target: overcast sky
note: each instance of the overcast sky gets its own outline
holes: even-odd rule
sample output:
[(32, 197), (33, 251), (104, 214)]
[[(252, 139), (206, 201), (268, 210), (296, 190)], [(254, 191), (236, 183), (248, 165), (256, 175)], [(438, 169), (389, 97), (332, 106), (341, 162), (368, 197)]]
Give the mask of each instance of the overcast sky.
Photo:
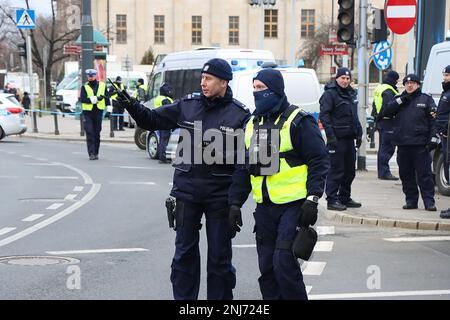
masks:
[[(36, 15), (51, 15), (51, 0), (29, 0), (30, 9), (35, 10)], [(0, 0), (0, 4), (4, 5), (8, 4), (11, 7), (19, 9), (20, 8), (25, 8), (27, 3), (23, 0)]]

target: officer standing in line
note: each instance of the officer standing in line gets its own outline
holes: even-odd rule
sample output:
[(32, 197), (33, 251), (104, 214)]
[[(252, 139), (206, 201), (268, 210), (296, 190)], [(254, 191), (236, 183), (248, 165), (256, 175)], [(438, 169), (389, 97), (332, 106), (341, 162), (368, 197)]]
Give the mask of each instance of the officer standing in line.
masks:
[[(112, 124), (112, 130), (115, 131), (119, 130), (120, 131), (124, 131), (123, 125), (124, 121), (123, 115), (124, 111), (124, 108), (117, 101), (117, 96), (116, 89), (112, 85), (109, 89), (108, 94), (112, 101), (113, 106), (113, 110), (112, 113), (114, 114)], [(117, 76), (115, 81), (114, 82), (114, 86), (115, 86), (121, 90), (126, 90), (126, 86), (122, 83), (122, 79), (121, 76)]]
[[(230, 192), (230, 223), (237, 232), (242, 225), (241, 208), (251, 189), (257, 206), (254, 215), (258, 258), (261, 275), (258, 280), (263, 299), (273, 300), (284, 299), (308, 299), (299, 264), (291, 249), (297, 233), (296, 226), (308, 227), (316, 223), (318, 200), (322, 196), (329, 165), (327, 151), (316, 121), (313, 117), (296, 106), (290, 105), (284, 91), (284, 81), (280, 71), (273, 69), (262, 69), (253, 80), (254, 96), (256, 108), (245, 129), (245, 141), (246, 151), (251, 154), (254, 146), (251, 141), (257, 141), (259, 150), (274, 150), (278, 155), (269, 166), (275, 165), (276, 169), (270, 173), (264, 173), (263, 167), (268, 165), (258, 162), (254, 165), (250, 162), (246, 169), (237, 171)], [(266, 145), (272, 139), (266, 136), (274, 134), (275, 130), (279, 135), (279, 146)], [(261, 146), (266, 142), (265, 149)]]
[(377, 166), (378, 178), (382, 180), (399, 180), (399, 178), (392, 175), (389, 165), (389, 162), (395, 151), (395, 147), (392, 142), (393, 130), (392, 123), (392, 119), (383, 115), (383, 107), (387, 105), (398, 93), (396, 85), (400, 75), (395, 71), (391, 70), (384, 77), (382, 84), (378, 85), (374, 92), (374, 103), (376, 111), (376, 123), (379, 134), (379, 148), (377, 156)]
[(144, 79), (140, 78), (137, 81), (136, 92), (135, 90), (134, 96), (138, 101), (142, 102), (146, 102), (148, 99), (147, 100), (148, 94), (148, 86), (144, 84)]
[(438, 146), (439, 139), (436, 136), (435, 122), (432, 114), (436, 107), (432, 97), (421, 92), (420, 85), (420, 80), (418, 76), (414, 74), (409, 74), (402, 80), (406, 90), (399, 95), (387, 105), (383, 111), (384, 116), (394, 117), (393, 122), (394, 134), (393, 139), (393, 143), (398, 146), (397, 155), (397, 160), (403, 191), (405, 195), (406, 203), (402, 209), (417, 209), (419, 194), (417, 188), (418, 184), (426, 211), (436, 211), (434, 195), (434, 185), (433, 176), (431, 170), (431, 158), (430, 151)]
[[(201, 220), (204, 212), (206, 219), (206, 230), (208, 246), (207, 271), (207, 298), (215, 300), (228, 300), (233, 298), (233, 290), (236, 282), (235, 269), (232, 264), (232, 248), (231, 241), (236, 233), (228, 223), (228, 191), (231, 184), (235, 165), (227, 163), (224, 158), (237, 153), (236, 143), (232, 150), (225, 149), (222, 161), (215, 161), (211, 164), (206, 164), (204, 157), (196, 157), (212, 142), (202, 135), (199, 142), (192, 137), (208, 130), (219, 131), (224, 137), (233, 133), (235, 129), (242, 129), (250, 115), (244, 105), (234, 99), (228, 83), (233, 77), (231, 67), (225, 60), (215, 58), (206, 62), (202, 69), (201, 84), (202, 92), (200, 96), (190, 95), (171, 104), (155, 109), (149, 109), (136, 102), (123, 100), (123, 105), (141, 128), (153, 130), (182, 128), (190, 134), (190, 139), (179, 137), (184, 149), (190, 149), (189, 159), (184, 159), (186, 151), (176, 159), (173, 187), (170, 195), (176, 198), (176, 228), (175, 253), (172, 262), (171, 280), (175, 299), (197, 300), (199, 291), (200, 273), (199, 231), (202, 227)], [(200, 122), (201, 132), (198, 126)]]
[[(155, 98), (154, 103), (154, 108), (159, 108), (160, 106), (169, 104), (173, 103), (173, 92), (172, 88), (169, 83), (163, 83), (160, 87), (159, 91), (160, 95)], [(158, 145), (157, 152), (159, 160), (159, 163), (167, 163), (166, 153), (166, 149), (171, 135), (171, 130), (159, 130), (160, 135), (160, 139)]]
[(82, 104), (82, 112), (88, 152), (90, 160), (98, 160), (98, 156), (100, 143), (100, 134), (102, 127), (103, 112), (106, 105), (105, 93), (106, 95), (106, 85), (104, 82), (96, 80), (97, 71), (94, 69), (87, 69), (86, 71), (88, 83), (81, 87), (80, 96), (80, 101)]
[(351, 197), (351, 185), (355, 177), (356, 148), (360, 148), (362, 141), (362, 129), (358, 117), (356, 92), (350, 85), (351, 77), (351, 73), (348, 68), (342, 67), (337, 70), (335, 80), (325, 86), (325, 91), (320, 99), (320, 113), (319, 118), (325, 130), (327, 139), (327, 147), (330, 159), (330, 169), (327, 176), (326, 191), (328, 205), (327, 206), (328, 210), (333, 210), (344, 211), (347, 207), (356, 208), (361, 207), (361, 203), (354, 201)]
[[(448, 145), (448, 128), (450, 112), (450, 64), (443, 71), (443, 80), (442, 84), (443, 88), (443, 91), (440, 98), (437, 110), (436, 123), (437, 131), (441, 138), (441, 144), (443, 157), (444, 159), (443, 164), (444, 168), (444, 172), (447, 183), (449, 183), (449, 174)], [(450, 219), (450, 207), (449, 209), (441, 211), (440, 216), (442, 218)]]

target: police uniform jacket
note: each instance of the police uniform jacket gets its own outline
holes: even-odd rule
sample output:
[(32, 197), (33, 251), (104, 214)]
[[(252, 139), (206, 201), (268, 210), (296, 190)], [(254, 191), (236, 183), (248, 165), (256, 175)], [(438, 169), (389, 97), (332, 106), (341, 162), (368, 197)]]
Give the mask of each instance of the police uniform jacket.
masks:
[[(290, 130), (290, 134), (294, 152), (297, 159), (308, 166), (308, 172), (306, 186), (308, 195), (313, 195), (322, 196), (324, 188), (326, 177), (329, 167), (329, 161), (327, 151), (316, 120), (310, 114), (303, 112), (299, 112), (293, 120)], [(230, 190), (229, 203), (241, 206), (246, 200), (251, 190), (250, 175), (247, 169), (240, 168), (233, 177), (233, 184)], [(285, 111), (289, 104), (286, 99), (278, 112), (270, 116), (273, 121), (278, 118), (281, 113)], [(270, 200), (266, 189), (263, 188), (263, 203), (268, 204), (272, 204)]]
[[(396, 100), (391, 101), (384, 109), (384, 114), (390, 117), (394, 117), (393, 122), (393, 143), (398, 146), (419, 145), (426, 145), (431, 142), (431, 137), (435, 135), (436, 132), (434, 119), (430, 112), (436, 108), (434, 101), (431, 96), (421, 92), (420, 88), (411, 94), (409, 102), (399, 104)], [(405, 94), (405, 92), (400, 95), (397, 95), (396, 98), (400, 97)]]
[(450, 83), (448, 83), (446, 87), (447, 87), (445, 91), (443, 92), (439, 101), (437, 111), (436, 122), (437, 132), (444, 135), (448, 136), (448, 124), (450, 113)]
[[(210, 138), (201, 139), (206, 130), (217, 132), (222, 135), (225, 150), (226, 138), (230, 139), (230, 135), (236, 139), (234, 129), (243, 129), (250, 115), (248, 111), (243, 104), (232, 98), (232, 89), (228, 87), (225, 96), (211, 101), (203, 95), (198, 96), (190, 95), (171, 104), (162, 106), (156, 109), (149, 109), (138, 103), (126, 108), (131, 116), (135, 119), (138, 126), (151, 131), (156, 130), (165, 130), (181, 128), (179, 148), (190, 148), (190, 159), (185, 161), (187, 149), (180, 151), (178, 156), (184, 161), (179, 159), (175, 160), (174, 184), (171, 195), (183, 201), (202, 202), (227, 201), (228, 197), (228, 190), (232, 181), (232, 177), (235, 167), (234, 160), (237, 149), (237, 142), (232, 150), (226, 150), (225, 155), (221, 150), (216, 151), (222, 154), (216, 156), (221, 159), (222, 164), (216, 162), (206, 165), (204, 157), (195, 159), (195, 153), (200, 154), (211, 142)], [(182, 142), (184, 133), (189, 133), (190, 140)], [(197, 129), (201, 123), (201, 132)], [(196, 127), (194, 131), (195, 122), (199, 122)], [(233, 158), (227, 162), (226, 158)]]
[(320, 113), (319, 117), (321, 122), (324, 127), (326, 133), (327, 139), (332, 140), (342, 138), (352, 138), (354, 139), (362, 137), (362, 129), (358, 118), (357, 109), (357, 101), (356, 92), (353, 88), (349, 87), (345, 89), (342, 88), (334, 81), (325, 86), (325, 91), (320, 99)]

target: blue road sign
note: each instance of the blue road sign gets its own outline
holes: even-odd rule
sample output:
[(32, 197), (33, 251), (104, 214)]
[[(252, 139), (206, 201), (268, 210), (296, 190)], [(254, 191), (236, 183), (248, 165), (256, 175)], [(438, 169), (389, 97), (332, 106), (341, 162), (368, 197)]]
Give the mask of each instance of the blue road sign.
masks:
[[(390, 65), (392, 60), (392, 48), (390, 48), (374, 56), (374, 63), (378, 69), (383, 70), (387, 69)], [(379, 42), (374, 45), (373, 54), (382, 50), (389, 47), (389, 45), (390, 45), (388, 41), (382, 41), (380, 42)]]
[(28, 29), (33, 29), (36, 27), (35, 12), (36, 11), (32, 10), (31, 10), (20, 9), (16, 10), (16, 24), (17, 28)]

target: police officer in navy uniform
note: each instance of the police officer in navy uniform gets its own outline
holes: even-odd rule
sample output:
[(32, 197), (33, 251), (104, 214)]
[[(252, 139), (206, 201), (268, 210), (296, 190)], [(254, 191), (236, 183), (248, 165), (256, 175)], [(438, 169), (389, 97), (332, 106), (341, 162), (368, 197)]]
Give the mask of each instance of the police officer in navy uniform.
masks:
[[(447, 183), (449, 183), (449, 172), (448, 149), (448, 126), (450, 114), (450, 65), (449, 65), (443, 69), (443, 80), (442, 84), (443, 88), (443, 91), (440, 98), (437, 111), (436, 122), (437, 131), (441, 138), (441, 144), (444, 161), (443, 162), (444, 168), (444, 172)], [(450, 209), (442, 210), (440, 216), (442, 218), (450, 218)]]
[[(316, 120), (309, 114), (289, 103), (284, 91), (284, 81), (280, 71), (273, 69), (262, 69), (253, 80), (254, 96), (256, 108), (245, 129), (245, 142), (247, 153), (252, 154), (253, 147), (257, 146), (259, 150), (276, 150), (277, 157), (272, 158), (271, 164), (264, 164), (265, 168), (271, 172), (264, 172), (263, 163), (257, 161), (248, 163), (245, 168), (237, 171), (230, 193), (230, 222), (237, 232), (242, 225), (241, 208), (251, 189), (257, 206), (254, 214), (258, 261), (261, 274), (258, 280), (263, 299), (275, 300), (284, 299), (308, 299), (299, 264), (291, 249), (297, 233), (296, 226), (308, 227), (316, 223), (318, 199), (322, 196), (329, 166), (327, 152)], [(277, 147), (267, 141), (281, 141)], [(275, 134), (275, 130), (279, 135), (269, 138), (263, 138)], [(258, 143), (253, 146), (252, 141)]]
[(319, 118), (325, 130), (327, 139), (327, 147), (330, 159), (330, 169), (328, 173), (326, 185), (327, 205), (328, 210), (336, 210), (340, 211), (344, 210), (348, 207), (356, 208), (361, 207), (361, 203), (354, 201), (351, 197), (351, 185), (355, 177), (356, 148), (359, 148), (362, 142), (362, 129), (358, 118), (357, 109), (357, 99), (355, 90), (350, 85), (351, 77), (351, 73), (348, 68), (342, 67), (337, 70), (335, 80), (325, 86), (325, 91), (320, 99), (320, 113)]
[(170, 194), (176, 198), (176, 229), (175, 252), (172, 264), (171, 280), (175, 299), (187, 299), (194, 300), (198, 298), (200, 275), (199, 231), (202, 226), (200, 222), (204, 213), (206, 218), (206, 230), (208, 246), (207, 271), (207, 298), (215, 300), (233, 299), (232, 291), (236, 282), (235, 269), (232, 264), (232, 248), (231, 241), (236, 233), (228, 223), (228, 190), (232, 182), (232, 175), (235, 168), (235, 164), (227, 164), (225, 157), (235, 155), (237, 148), (235, 143), (235, 148), (215, 155), (220, 159), (207, 164), (201, 152), (206, 151), (212, 140), (202, 135), (206, 131), (222, 133), (224, 142), (227, 135), (232, 135), (235, 129), (242, 129), (250, 115), (244, 105), (234, 99), (228, 83), (232, 78), (231, 66), (224, 60), (215, 58), (210, 60), (203, 65), (201, 83), (202, 95), (192, 95), (156, 109), (149, 109), (135, 102), (123, 104), (140, 127), (148, 130), (171, 129), (180, 128), (180, 143), (182, 144), (183, 154), (179, 153), (174, 165), (175, 169), (173, 188)]
[(104, 82), (96, 80), (97, 72), (95, 69), (88, 69), (86, 71), (88, 83), (81, 87), (80, 96), (79, 100), (82, 104), (82, 112), (84, 127), (86, 134), (87, 147), (90, 160), (98, 160), (98, 156), (100, 143), (100, 134), (102, 127), (103, 112), (106, 105), (106, 101), (105, 97), (106, 93), (106, 86)]
[(403, 80), (405, 90), (387, 105), (382, 113), (390, 118), (394, 117), (393, 122), (394, 134), (393, 139), (393, 143), (398, 146), (397, 155), (397, 161), (399, 168), (400, 177), (406, 202), (402, 209), (417, 209), (419, 193), (417, 187), (419, 187), (426, 211), (436, 211), (434, 195), (434, 183), (431, 168), (431, 158), (430, 151), (438, 146), (439, 140), (436, 136), (435, 122), (432, 114), (436, 108), (434, 101), (431, 96), (421, 92), (420, 85), (420, 78), (415, 74), (408, 74)]
[(395, 71), (391, 70), (384, 76), (382, 83), (374, 90), (374, 105), (376, 112), (376, 124), (379, 135), (379, 148), (377, 156), (377, 166), (378, 178), (382, 180), (391, 180), (395, 181), (400, 179), (391, 174), (389, 165), (389, 161), (392, 157), (395, 151), (395, 147), (392, 142), (393, 130), (392, 123), (392, 119), (383, 115), (383, 107), (387, 105), (398, 93), (397, 88), (397, 82), (399, 78), (399, 74)]

